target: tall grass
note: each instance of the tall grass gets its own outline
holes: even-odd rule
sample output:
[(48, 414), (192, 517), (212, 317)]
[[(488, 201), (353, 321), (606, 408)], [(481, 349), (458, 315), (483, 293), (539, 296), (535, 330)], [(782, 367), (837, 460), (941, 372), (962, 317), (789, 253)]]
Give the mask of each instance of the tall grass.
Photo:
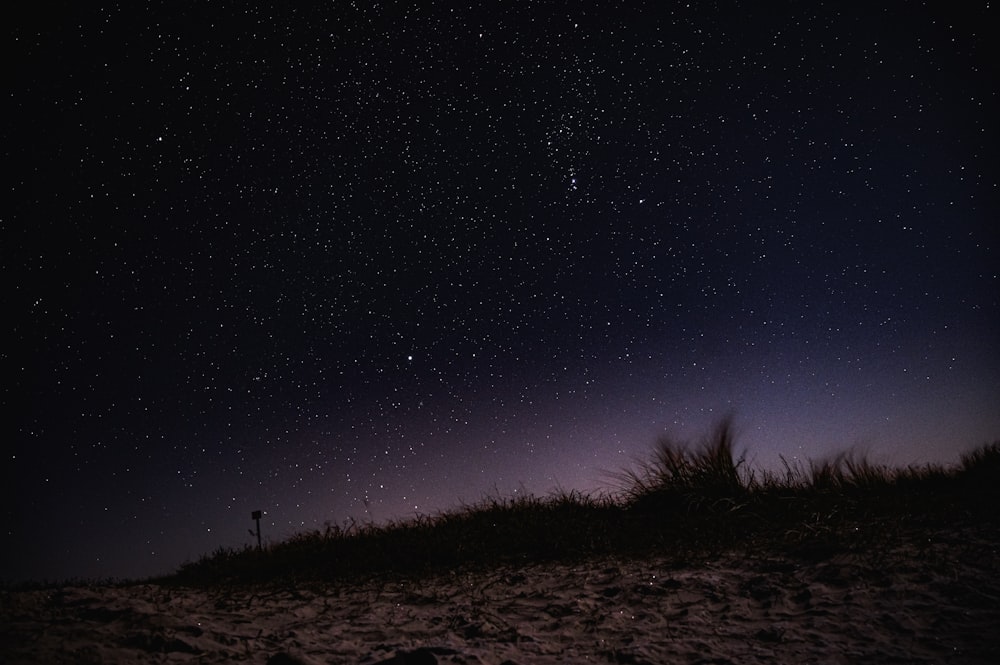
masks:
[(680, 508), (687, 510), (703, 508), (707, 502), (718, 503), (731, 503), (746, 495), (754, 486), (754, 475), (746, 470), (744, 453), (734, 459), (734, 440), (732, 422), (727, 418), (719, 423), (712, 434), (695, 451), (670, 439), (660, 439), (650, 462), (640, 463), (639, 469), (627, 469), (611, 475), (621, 487), (621, 496), (630, 508), (639, 512), (658, 512)]
[(448, 512), (380, 525), (352, 522), (303, 533), (264, 549), (221, 549), (181, 568), (170, 580), (183, 583), (251, 582), (283, 578), (348, 579), (387, 574), (412, 575), (471, 566), (576, 559), (605, 554), (638, 555), (655, 552), (686, 560), (734, 550), (755, 551), (771, 549), (824, 555), (850, 547), (873, 547), (899, 529), (950, 525), (962, 520), (976, 524), (1000, 524), (1000, 441), (966, 454), (955, 468), (932, 466), (895, 468), (874, 464), (862, 456), (845, 454), (805, 465), (785, 464), (781, 473), (750, 469), (743, 454), (735, 455), (732, 422), (724, 419), (700, 445), (693, 448), (662, 439), (649, 461), (614, 474), (618, 491), (598, 497), (567, 491), (547, 497), (492, 498)]

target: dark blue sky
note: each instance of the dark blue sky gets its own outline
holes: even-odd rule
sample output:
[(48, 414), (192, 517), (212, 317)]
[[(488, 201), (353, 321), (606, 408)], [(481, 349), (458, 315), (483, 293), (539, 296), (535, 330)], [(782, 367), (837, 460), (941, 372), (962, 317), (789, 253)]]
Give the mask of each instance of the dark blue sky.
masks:
[(608, 473), (647, 455), (660, 435), (694, 439), (722, 415), (734, 413), (741, 446), (763, 467), (784, 456), (815, 458), (856, 445), (890, 463), (953, 462), (962, 451), (1000, 437), (1000, 318), (997, 270), (997, 70), (985, 26), (997, 23), (996, 8), (980, 3), (759, 3), (751, 7), (666, 3), (626, 8), (582, 3), (453, 4), (335, 3), (309, 9), (224, 3), (147, 3), (142, 7), (78, 7), (23, 18), (5, 27), (9, 58), (3, 150), (11, 171), (3, 217), (2, 270), (10, 341), (3, 350), (9, 451), (3, 455), (5, 579), (149, 575), (219, 547), (249, 544), (250, 510), (264, 509), (264, 536), (277, 539), (328, 521), (393, 519), (455, 507), (488, 494), (610, 488)]

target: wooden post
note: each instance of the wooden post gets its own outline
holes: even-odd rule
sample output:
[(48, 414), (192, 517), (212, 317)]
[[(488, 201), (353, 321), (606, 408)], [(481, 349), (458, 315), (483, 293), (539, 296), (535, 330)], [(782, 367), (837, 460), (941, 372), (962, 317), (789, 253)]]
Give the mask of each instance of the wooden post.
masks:
[(258, 542), (258, 550), (260, 551), (262, 548), (261, 539), (260, 520), (262, 515), (262, 511), (258, 510), (257, 511), (253, 511), (251, 516), (256, 522), (256, 534)]

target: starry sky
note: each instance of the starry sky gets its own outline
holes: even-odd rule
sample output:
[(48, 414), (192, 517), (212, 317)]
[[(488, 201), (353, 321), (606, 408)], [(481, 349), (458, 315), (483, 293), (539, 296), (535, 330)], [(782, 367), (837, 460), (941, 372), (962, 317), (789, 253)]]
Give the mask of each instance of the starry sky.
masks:
[(901, 464), (956, 461), (961, 452), (1000, 437), (997, 67), (987, 26), (999, 23), (991, 2), (543, 3), (335, 3), (71, 3), (26, 14), (6, 25), (3, 150), (8, 169), (0, 251), (5, 312), (2, 580), (142, 576), (166, 572), (217, 548), (250, 545), (251, 510), (262, 509), (265, 540), (348, 520), (384, 522), (500, 496), (612, 488), (610, 473), (648, 456), (658, 436), (695, 439), (723, 415), (734, 415), (739, 445), (762, 467), (859, 446), (877, 461)]

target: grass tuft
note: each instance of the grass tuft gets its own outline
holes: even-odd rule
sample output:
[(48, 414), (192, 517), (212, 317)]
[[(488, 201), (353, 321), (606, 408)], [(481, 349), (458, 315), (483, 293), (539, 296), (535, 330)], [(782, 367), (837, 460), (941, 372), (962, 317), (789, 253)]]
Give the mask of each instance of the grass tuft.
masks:
[(727, 419), (720, 422), (711, 436), (694, 451), (669, 439), (660, 439), (651, 461), (641, 464), (638, 470), (627, 469), (614, 475), (622, 488), (626, 506), (639, 513), (664, 513), (679, 509), (685, 511), (698, 510), (708, 505), (730, 504), (747, 494), (752, 484), (752, 475), (742, 477), (740, 470), (745, 464), (745, 454), (734, 460), (733, 447), (733, 431), (731, 421)]

